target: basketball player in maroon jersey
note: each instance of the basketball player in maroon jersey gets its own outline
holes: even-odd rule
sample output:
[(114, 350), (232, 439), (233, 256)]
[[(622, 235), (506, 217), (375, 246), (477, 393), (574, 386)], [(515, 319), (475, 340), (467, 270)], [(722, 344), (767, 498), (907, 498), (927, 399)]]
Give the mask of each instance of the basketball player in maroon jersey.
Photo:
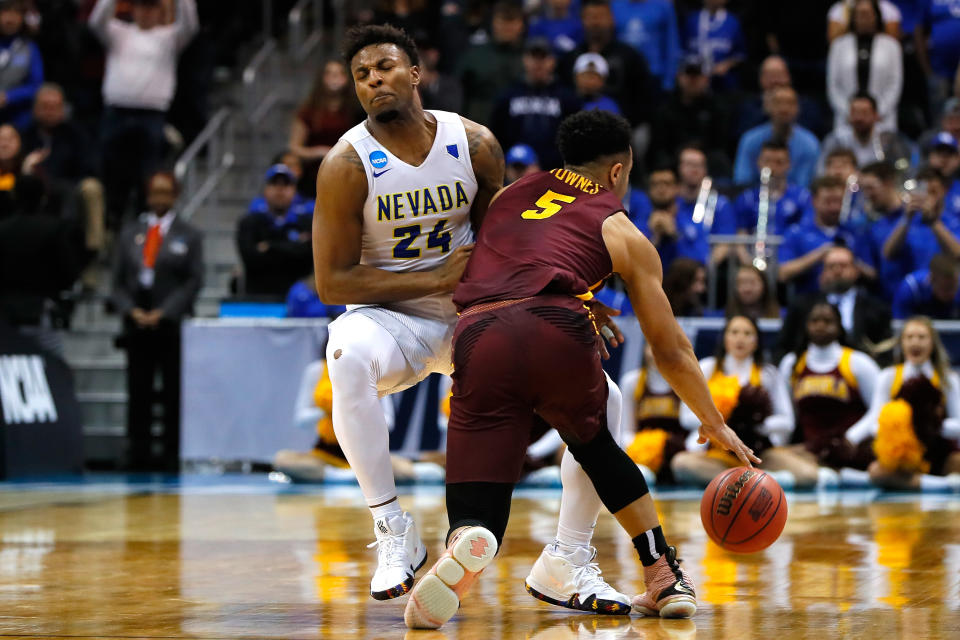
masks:
[(713, 402), (690, 343), (677, 323), (662, 288), (662, 268), (656, 250), (626, 217), (622, 205), (632, 164), (629, 123), (621, 117), (597, 110), (576, 113), (562, 123), (557, 140), (565, 167), (528, 176), (499, 192), (489, 207), (473, 253), (453, 298), (461, 312), (454, 336), (454, 388), (447, 446), (447, 508), (450, 525), (447, 550), (414, 588), (404, 614), (410, 628), (438, 628), (456, 613), (462, 597), (481, 571), (491, 563), (506, 530), (512, 491), (520, 472), (533, 425), (539, 416), (557, 429), (592, 482), (603, 503), (632, 538), (644, 568), (646, 592), (633, 599), (632, 607), (647, 615), (690, 617), (696, 610), (693, 583), (679, 565), (675, 548), (667, 545), (643, 475), (605, 428), (607, 388), (601, 364), (598, 321), (608, 335), (609, 317), (593, 315), (583, 304), (611, 273), (620, 273), (660, 371), (701, 421), (700, 438), (732, 451), (746, 466), (760, 461), (726, 424)]

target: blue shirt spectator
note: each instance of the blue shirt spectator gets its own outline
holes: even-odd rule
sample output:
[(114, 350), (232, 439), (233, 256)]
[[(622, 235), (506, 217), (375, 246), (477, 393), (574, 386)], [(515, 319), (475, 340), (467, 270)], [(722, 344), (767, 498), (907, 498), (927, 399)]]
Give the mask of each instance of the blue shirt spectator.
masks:
[(924, 315), (934, 319), (960, 319), (960, 275), (955, 261), (939, 253), (928, 268), (919, 270), (907, 275), (901, 283), (895, 295), (893, 305), (893, 319), (906, 319), (916, 315)]
[(707, 264), (710, 252), (707, 232), (702, 224), (695, 223), (689, 215), (682, 215), (679, 210), (681, 199), (678, 194), (678, 185), (677, 176), (672, 168), (653, 169), (649, 177), (649, 199), (652, 209), (646, 217), (635, 214), (631, 215), (632, 220), (657, 249), (665, 272), (669, 269), (670, 264), (677, 258), (690, 258), (703, 264)]
[(892, 0), (893, 4), (896, 6), (900, 13), (900, 33), (907, 37), (914, 33), (915, 28), (922, 15), (923, 6), (927, 0)]
[(614, 0), (611, 5), (617, 26), (618, 38), (630, 45), (644, 56), (652, 72), (660, 81), (661, 88), (665, 90), (673, 90), (680, 54), (679, 34), (673, 3), (667, 0)]
[(606, 286), (595, 294), (595, 298), (602, 303), (609, 307), (620, 311), (622, 316), (633, 316), (634, 312), (628, 296), (625, 291), (615, 289), (609, 286)]
[(759, 178), (758, 158), (765, 142), (776, 139), (786, 143), (789, 153), (790, 166), (787, 178), (790, 183), (807, 186), (815, 175), (816, 166), (820, 153), (820, 144), (815, 135), (806, 129), (796, 124), (799, 106), (796, 92), (791, 87), (779, 87), (771, 90), (768, 102), (767, 109), (771, 122), (746, 131), (739, 141), (734, 168), (734, 181), (738, 184), (755, 184)]
[[(878, 284), (883, 298), (888, 302), (892, 301), (897, 289), (904, 277), (912, 271), (909, 267), (910, 261), (907, 256), (888, 258), (884, 256), (883, 251), (885, 245), (890, 236), (901, 221), (905, 211), (903, 207), (899, 207), (883, 215), (868, 226), (865, 237), (870, 263), (877, 273)], [(908, 233), (908, 242), (911, 242)]]
[(778, 276), (781, 282), (791, 282), (795, 287), (797, 293), (811, 293), (818, 290), (818, 280), (823, 268), (823, 258), (831, 246), (840, 245), (850, 248), (858, 259), (865, 262), (869, 262), (869, 253), (865, 250), (866, 243), (856, 236), (851, 230), (840, 224), (840, 215), (845, 187), (844, 182), (836, 177), (824, 176), (816, 180), (813, 186), (814, 215), (812, 219), (804, 220), (794, 225), (787, 231), (778, 254), (780, 264)]
[(558, 55), (571, 51), (581, 44), (584, 39), (583, 26), (572, 0), (550, 0), (546, 5), (543, 15), (532, 17), (527, 34), (529, 38), (543, 38), (549, 41)]
[(614, 99), (602, 93), (609, 73), (609, 67), (603, 56), (597, 53), (589, 52), (578, 56), (573, 67), (574, 81), (579, 97), (583, 101), (582, 110), (596, 109), (608, 111), (618, 115), (622, 115), (620, 107)]
[(344, 305), (326, 305), (320, 300), (312, 276), (307, 279), (297, 281), (290, 289), (286, 299), (287, 317), (298, 318), (333, 318), (345, 312), (346, 308)]
[[(788, 183), (779, 197), (771, 193), (772, 218), (768, 217), (768, 233), (775, 235), (784, 235), (792, 226), (813, 219), (813, 209), (812, 198), (808, 189)], [(759, 186), (743, 191), (734, 204), (736, 224), (738, 230), (754, 233), (757, 225), (759, 210)]]
[(929, 33), (928, 52), (928, 57), (931, 69), (937, 75), (952, 82), (960, 60), (960, 0), (926, 0), (921, 9), (920, 22)]
[(713, 85), (716, 90), (731, 89), (737, 87), (737, 77), (731, 70), (747, 57), (746, 45), (742, 29), (738, 17), (724, 8), (727, 0), (704, 0), (705, 9), (689, 14), (684, 24), (682, 38), (686, 54), (697, 56), (705, 62), (708, 73), (714, 77)]
[(653, 206), (649, 198), (645, 192), (639, 189), (631, 187), (624, 199), (628, 217), (638, 228), (645, 224), (653, 210)]
[(34, 98), (44, 80), (43, 62), (39, 49), (33, 42), (21, 35), (24, 16), (22, 6), (18, 3), (4, 2), (0, 9), (0, 122), (13, 124), (18, 130), (23, 131), (30, 123)]

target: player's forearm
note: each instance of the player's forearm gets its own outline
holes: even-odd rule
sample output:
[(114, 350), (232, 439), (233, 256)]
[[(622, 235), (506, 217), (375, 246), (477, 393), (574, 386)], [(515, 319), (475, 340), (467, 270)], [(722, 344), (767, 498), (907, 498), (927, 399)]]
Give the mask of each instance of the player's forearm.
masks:
[(348, 304), (380, 304), (407, 300), (443, 292), (443, 285), (435, 273), (431, 271), (401, 273), (388, 271), (365, 265), (355, 265), (351, 267), (323, 275), (318, 270), (317, 281), (317, 288), (321, 301), (325, 304), (343, 305)]
[(651, 340), (651, 347), (658, 369), (680, 398), (702, 424), (716, 426), (723, 425), (723, 418), (713, 401), (694, 352), (688, 339), (677, 326), (677, 336), (666, 345), (656, 346), (657, 343)]

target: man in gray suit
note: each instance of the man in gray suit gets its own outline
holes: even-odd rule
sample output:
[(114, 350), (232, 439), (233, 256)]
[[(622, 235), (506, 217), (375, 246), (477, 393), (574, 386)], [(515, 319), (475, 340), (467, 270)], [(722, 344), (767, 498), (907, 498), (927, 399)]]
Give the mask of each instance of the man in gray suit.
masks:
[[(173, 175), (159, 171), (150, 178), (147, 188), (148, 211), (123, 229), (117, 242), (113, 271), (113, 304), (124, 320), (124, 331), (117, 343), (127, 350), (129, 468), (140, 470), (177, 470), (179, 466), (180, 347), (180, 322), (191, 313), (203, 279), (202, 237), (199, 231), (177, 215), (173, 207), (179, 194), (179, 187)], [(155, 373), (159, 369), (163, 383), (159, 393), (163, 408), (162, 454), (157, 457), (151, 431)]]

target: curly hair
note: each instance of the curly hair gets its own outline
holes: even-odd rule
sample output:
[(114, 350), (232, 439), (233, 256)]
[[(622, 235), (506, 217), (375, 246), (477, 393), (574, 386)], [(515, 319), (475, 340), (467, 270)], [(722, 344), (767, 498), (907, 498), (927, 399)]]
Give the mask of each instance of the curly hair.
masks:
[(368, 46), (380, 44), (393, 44), (405, 52), (412, 66), (417, 66), (421, 63), (415, 41), (402, 29), (389, 24), (383, 25), (368, 25), (351, 28), (345, 35), (342, 47), (342, 54), (348, 66), (359, 51)]
[(580, 166), (594, 162), (603, 157), (630, 152), (631, 129), (627, 120), (620, 116), (602, 110), (590, 110), (578, 112), (566, 118), (561, 124), (555, 141), (566, 166)]

